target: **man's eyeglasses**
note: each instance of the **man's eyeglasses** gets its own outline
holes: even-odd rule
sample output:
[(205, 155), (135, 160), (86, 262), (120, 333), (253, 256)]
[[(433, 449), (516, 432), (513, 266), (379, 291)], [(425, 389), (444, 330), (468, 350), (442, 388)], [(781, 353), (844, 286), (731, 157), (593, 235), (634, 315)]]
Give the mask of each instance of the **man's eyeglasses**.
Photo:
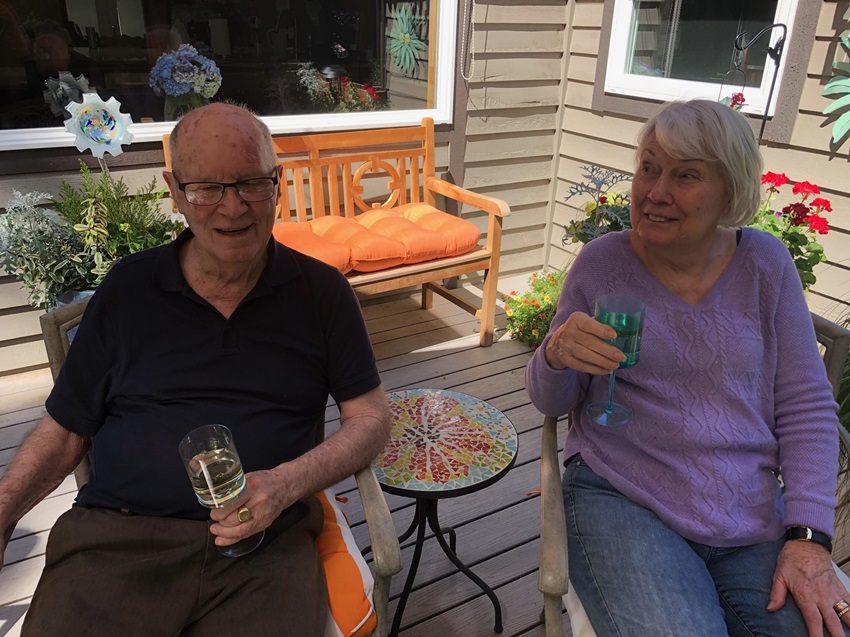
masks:
[(180, 182), (175, 175), (175, 180), (179, 189), (183, 192), (188, 202), (195, 205), (211, 205), (218, 204), (223, 198), (226, 188), (233, 187), (245, 202), (258, 202), (267, 200), (273, 196), (278, 182), (278, 175), (248, 179), (230, 183), (218, 182)]

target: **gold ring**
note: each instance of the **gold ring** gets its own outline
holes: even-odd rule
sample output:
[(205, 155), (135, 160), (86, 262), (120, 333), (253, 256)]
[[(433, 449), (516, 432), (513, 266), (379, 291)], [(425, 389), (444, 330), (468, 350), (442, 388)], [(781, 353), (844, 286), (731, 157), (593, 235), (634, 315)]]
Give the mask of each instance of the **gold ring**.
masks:
[(850, 611), (850, 603), (842, 599), (835, 603), (833, 607), (839, 618)]
[[(253, 518), (253, 513), (245, 506), (243, 506), (238, 509), (237, 514), (240, 523), (247, 522)], [(850, 605), (846, 607), (850, 610)]]

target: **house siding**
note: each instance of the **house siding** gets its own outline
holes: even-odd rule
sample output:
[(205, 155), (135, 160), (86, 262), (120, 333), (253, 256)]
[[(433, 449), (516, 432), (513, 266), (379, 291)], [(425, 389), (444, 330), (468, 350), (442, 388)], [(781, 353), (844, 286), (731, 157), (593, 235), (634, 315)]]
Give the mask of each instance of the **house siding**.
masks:
[[(454, 136), (452, 143), (462, 144), (463, 185), (480, 193), (504, 199), (511, 206), (511, 217), (505, 218), (500, 271), (504, 275), (538, 269), (545, 264), (547, 228), (550, 221), (552, 188), (555, 171), (556, 144), (563, 93), (566, 24), (573, 7), (562, 0), (536, 0), (528, 3), (515, 0), (498, 0), (475, 3), (474, 70), (465, 86), (467, 93), (463, 141)], [(464, 211), (465, 215), (485, 230), (486, 217), (479, 213)], [(468, 59), (465, 68), (468, 75), (472, 69)]]

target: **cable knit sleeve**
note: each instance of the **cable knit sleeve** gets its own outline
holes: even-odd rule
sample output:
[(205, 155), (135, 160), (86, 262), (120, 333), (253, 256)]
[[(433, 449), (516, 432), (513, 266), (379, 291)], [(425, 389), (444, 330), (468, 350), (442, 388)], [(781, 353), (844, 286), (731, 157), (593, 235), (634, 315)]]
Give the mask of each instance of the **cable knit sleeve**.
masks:
[(817, 346), (816, 338), (797, 272), (784, 246), (777, 241), (775, 248), (781, 251), (781, 261), (776, 270), (782, 272), (775, 313), (777, 356), (774, 390), (775, 435), (779, 446), (780, 465), (784, 484), (785, 526), (804, 525), (831, 535), (833, 530), (838, 453), (838, 446), (836, 405)]
[(541, 413), (552, 416), (561, 416), (574, 410), (584, 396), (590, 381), (590, 375), (569, 369), (557, 370), (548, 365), (545, 355), (545, 348), (555, 332), (575, 312), (580, 311), (592, 316), (594, 312), (594, 300), (600, 291), (612, 250), (617, 250), (624, 240), (612, 233), (587, 244), (570, 267), (566, 277), (555, 316), (552, 321), (547, 335), (527, 365), (525, 378), (527, 391), (532, 402)]
[(525, 375), (526, 389), (533, 404), (542, 414), (558, 417), (572, 411), (580, 399), (587, 382), (582, 383), (580, 379), (583, 375), (571, 369), (556, 370), (549, 365), (545, 356), (545, 347), (556, 329), (565, 322), (567, 318), (574, 310), (570, 307), (564, 290), (560, 298), (556, 315), (551, 324), (548, 334), (527, 365)]

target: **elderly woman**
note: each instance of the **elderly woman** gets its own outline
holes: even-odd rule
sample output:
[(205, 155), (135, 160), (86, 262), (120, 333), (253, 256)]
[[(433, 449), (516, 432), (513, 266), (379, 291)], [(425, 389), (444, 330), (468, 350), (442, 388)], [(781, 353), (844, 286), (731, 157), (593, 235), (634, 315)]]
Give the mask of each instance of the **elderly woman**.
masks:
[[(833, 572), (830, 556), (838, 454), (836, 410), (795, 266), (785, 246), (773, 236), (744, 226), (752, 219), (758, 204), (762, 164), (753, 133), (741, 114), (716, 102), (698, 100), (668, 104), (641, 129), (631, 196), (631, 230), (606, 235), (587, 245), (572, 265), (549, 333), (526, 369), (526, 386), (534, 404), (547, 415), (573, 414), (573, 426), (565, 443), (563, 491), (567, 516), (570, 579), (600, 637), (613, 636), (841, 636), (850, 619), (845, 600), (850, 598)], [(616, 331), (592, 318), (597, 296), (624, 291), (645, 301), (645, 322), (639, 364), (618, 372), (617, 399), (633, 410), (633, 420), (623, 427), (601, 427), (586, 415), (587, 404), (606, 399), (609, 375), (626, 356), (609, 343)]]

